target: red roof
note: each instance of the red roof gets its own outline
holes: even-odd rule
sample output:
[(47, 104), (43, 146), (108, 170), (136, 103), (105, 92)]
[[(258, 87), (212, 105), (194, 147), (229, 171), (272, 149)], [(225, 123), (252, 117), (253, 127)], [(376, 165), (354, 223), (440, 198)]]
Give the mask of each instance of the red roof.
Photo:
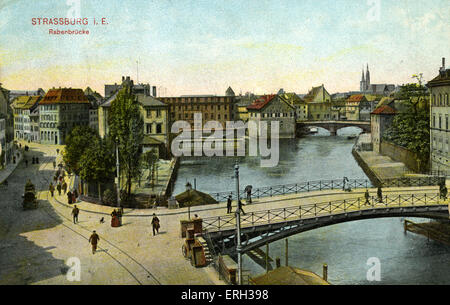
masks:
[(72, 104), (73, 103), (89, 103), (89, 102), (82, 89), (61, 88), (59, 89), (50, 89), (39, 103), (40, 105), (47, 104), (68, 103)]
[(347, 101), (349, 103), (359, 103), (363, 100), (364, 96), (365, 95), (359, 94), (355, 95), (353, 95), (348, 98)]
[(259, 110), (266, 106), (269, 102), (273, 100), (276, 96), (275, 94), (271, 95), (265, 95), (261, 97), (248, 106), (247, 105), (247, 109), (252, 110)]
[(382, 106), (377, 108), (370, 114), (378, 114), (376, 115), (383, 114), (392, 115), (396, 113), (396, 111), (392, 108), (390, 106), (384, 105)]

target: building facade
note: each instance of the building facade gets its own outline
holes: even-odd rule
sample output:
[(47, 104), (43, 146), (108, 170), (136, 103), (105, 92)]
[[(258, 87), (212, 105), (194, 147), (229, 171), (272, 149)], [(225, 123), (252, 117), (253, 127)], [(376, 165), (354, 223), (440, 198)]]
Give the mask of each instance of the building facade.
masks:
[(360, 121), (370, 121), (371, 119), (372, 104), (369, 102), (365, 96), (361, 94), (356, 94), (358, 95), (353, 95), (349, 97), (346, 101), (346, 105), (345, 110), (347, 120)]
[(31, 124), (31, 114), (38, 106), (39, 102), (42, 98), (42, 96), (38, 95), (36, 96), (19, 96), (13, 100), (12, 105), (14, 112), (14, 121), (15, 139), (20, 140), (31, 141), (31, 135), (32, 131)]
[(30, 116), (31, 138), (30, 140), (31, 142), (40, 143), (40, 138), (39, 119), (39, 107), (37, 107), (31, 112)]
[(331, 119), (331, 96), (325, 88), (323, 84), (317, 87), (313, 87), (303, 99), (307, 103), (308, 119), (309, 120), (322, 121)]
[(264, 95), (247, 107), (249, 114), (249, 120), (256, 122), (258, 130), (261, 128), (261, 122), (267, 122), (268, 137), (275, 136), (270, 134), (271, 127), (270, 127), (273, 121), (279, 121), (279, 138), (294, 138), (296, 133), (296, 111), (295, 107), (284, 100), (277, 95)]
[(2, 146), (2, 150), (4, 153), (4, 157), (6, 161), (6, 165), (13, 162), (14, 146), (14, 120), (13, 109), (10, 105), (10, 91), (2, 87), (0, 82), (0, 119), (4, 119), (5, 129), (4, 145)]
[(443, 57), (442, 67), (440, 68), (439, 75), (429, 82), (427, 85), (430, 90), (430, 112), (430, 160), (431, 170), (434, 172), (443, 172), (450, 176), (450, 149), (449, 145), (450, 139), (450, 121), (450, 104), (449, 100), (450, 90), (450, 69), (445, 69), (445, 60)]
[(144, 122), (144, 129), (143, 152), (150, 150), (154, 150), (160, 158), (167, 158), (169, 155), (169, 124), (168, 105), (151, 96), (142, 94), (137, 94), (136, 96), (141, 106), (141, 112)]
[(75, 126), (89, 126), (89, 110), (90, 104), (82, 89), (64, 88), (60, 88), (58, 89), (50, 89), (44, 97), (39, 103), (39, 112), (40, 120), (39, 124), (40, 132), (40, 140), (42, 144), (65, 144), (65, 138)]
[(201, 113), (203, 124), (212, 120), (220, 122), (224, 128), (227, 121), (234, 121), (237, 112), (236, 99), (234, 95), (223, 96), (207, 95), (188, 95), (190, 96), (170, 97), (159, 97), (158, 99), (169, 106), (169, 119), (171, 124), (175, 121), (180, 120), (187, 121), (193, 128), (194, 124), (194, 113)]
[(373, 150), (379, 154), (380, 154), (381, 145), (382, 137), (386, 129), (391, 125), (396, 113), (396, 111), (389, 106), (385, 105), (377, 108), (371, 113), (371, 135)]
[(293, 106), (296, 110), (296, 120), (299, 121), (306, 121), (308, 117), (308, 104), (301, 98), (296, 94), (294, 93), (284, 93), (284, 92), (278, 95), (284, 101), (288, 103)]

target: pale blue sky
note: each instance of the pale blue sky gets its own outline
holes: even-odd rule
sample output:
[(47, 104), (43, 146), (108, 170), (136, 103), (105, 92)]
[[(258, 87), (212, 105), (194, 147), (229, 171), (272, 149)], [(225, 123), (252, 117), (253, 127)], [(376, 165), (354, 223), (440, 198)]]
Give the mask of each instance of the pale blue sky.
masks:
[[(411, 75), (423, 71), (426, 81), (434, 77), (440, 66), (442, 57), (447, 57), (450, 64), (450, 26), (449, 21), (450, 5), (448, 0), (380, 0), (380, 17), (374, 19), (367, 16), (377, 1), (370, 0), (222, 1), (198, 1), (158, 0), (150, 1), (80, 0), (80, 16), (90, 18), (89, 26), (31, 26), (31, 17), (66, 17), (72, 0), (2, 0), (0, 7), (0, 81), (8, 89), (32, 89), (36, 87), (48, 88), (53, 86), (82, 87), (90, 86), (102, 93), (104, 83), (119, 82), (122, 75), (129, 75), (136, 80), (136, 59), (140, 61), (139, 80), (154, 85), (167, 87), (167, 95), (212, 93), (222, 95), (229, 85), (237, 92), (254, 91), (261, 94), (275, 92), (281, 87), (288, 91), (305, 93), (313, 86), (324, 84), (330, 92), (358, 90), (362, 67), (368, 62), (373, 83), (389, 82), (399, 84), (411, 81)], [(88, 29), (91, 33), (86, 36), (57, 36), (48, 34), (48, 28), (61, 29)], [(91, 17), (107, 17), (108, 26), (93, 26)]]

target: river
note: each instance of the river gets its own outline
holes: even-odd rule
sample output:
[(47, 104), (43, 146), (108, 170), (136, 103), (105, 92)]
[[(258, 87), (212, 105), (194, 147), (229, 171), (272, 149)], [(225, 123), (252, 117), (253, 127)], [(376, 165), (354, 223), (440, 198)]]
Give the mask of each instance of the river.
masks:
[[(333, 284), (450, 284), (450, 246), (446, 246), (411, 233), (404, 235), (402, 218), (382, 218), (378, 219), (355, 221), (326, 227), (302, 233), (289, 237), (289, 265), (312, 271), (321, 276), (323, 263), (328, 264), (328, 281)], [(351, 179), (367, 178), (352, 156), (351, 151), (354, 141), (347, 139), (347, 135), (357, 135), (358, 128), (346, 128), (339, 131), (337, 137), (329, 137), (327, 131), (320, 129), (318, 134), (299, 139), (280, 140), (280, 160), (278, 166), (271, 168), (261, 168), (258, 157), (229, 157), (201, 158), (182, 161), (175, 186), (174, 195), (184, 191), (186, 182), (196, 183), (197, 189), (207, 193), (235, 190), (234, 166), (237, 159), (240, 167), (240, 188), (250, 184), (257, 187), (327, 179), (341, 179), (345, 176)], [(367, 264), (368, 259), (374, 257), (380, 260), (381, 281), (368, 281), (366, 274), (372, 266)], [(281, 240), (270, 244), (269, 254), (274, 259), (279, 257), (283, 266), (285, 254), (285, 241)], [(252, 275), (262, 274), (266, 271), (251, 260), (248, 256), (243, 255), (243, 268), (250, 271)], [(424, 219), (410, 219), (416, 222), (429, 221)]]

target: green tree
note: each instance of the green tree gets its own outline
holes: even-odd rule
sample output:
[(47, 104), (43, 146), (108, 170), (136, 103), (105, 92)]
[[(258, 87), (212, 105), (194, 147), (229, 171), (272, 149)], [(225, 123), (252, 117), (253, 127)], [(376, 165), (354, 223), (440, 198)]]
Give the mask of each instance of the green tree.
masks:
[(112, 152), (112, 148), (106, 140), (96, 139), (84, 152), (79, 162), (80, 168), (80, 177), (85, 181), (92, 183), (97, 183), (98, 189), (99, 199), (102, 200), (101, 193), (102, 195), (101, 184), (110, 181), (114, 178), (115, 170), (115, 164), (114, 155)]
[(430, 135), (429, 126), (430, 122), (429, 105), (429, 99), (427, 95), (427, 88), (422, 85), (422, 74), (412, 76), (419, 82), (416, 84), (408, 84), (401, 86), (400, 91), (396, 94), (396, 98), (401, 100), (410, 107), (396, 115), (391, 126), (384, 132), (383, 139), (405, 148), (415, 153), (418, 157), (418, 162), (420, 165), (419, 171), (425, 169), (429, 161), (430, 147)]
[(117, 141), (119, 150), (120, 170), (123, 173), (126, 180), (127, 191), (127, 198), (130, 198), (132, 182), (132, 179), (138, 177), (140, 173), (140, 165), (141, 145), (144, 136), (143, 131), (143, 119), (140, 110), (140, 105), (136, 98), (131, 92), (131, 88), (127, 86), (120, 91), (111, 105), (109, 116), (110, 136)]
[(66, 143), (65, 150), (63, 155), (63, 159), (66, 164), (71, 170), (77, 174), (79, 174), (80, 168), (79, 162), (85, 150), (93, 144), (99, 137), (97, 132), (88, 126), (75, 126), (71, 131), (66, 137), (65, 142)]
[(151, 183), (152, 188), (154, 187), (155, 175), (155, 171), (157, 171), (157, 165), (158, 157), (154, 151), (152, 150), (146, 152), (142, 155), (142, 159), (143, 167), (149, 170), (149, 174), (148, 178)]

